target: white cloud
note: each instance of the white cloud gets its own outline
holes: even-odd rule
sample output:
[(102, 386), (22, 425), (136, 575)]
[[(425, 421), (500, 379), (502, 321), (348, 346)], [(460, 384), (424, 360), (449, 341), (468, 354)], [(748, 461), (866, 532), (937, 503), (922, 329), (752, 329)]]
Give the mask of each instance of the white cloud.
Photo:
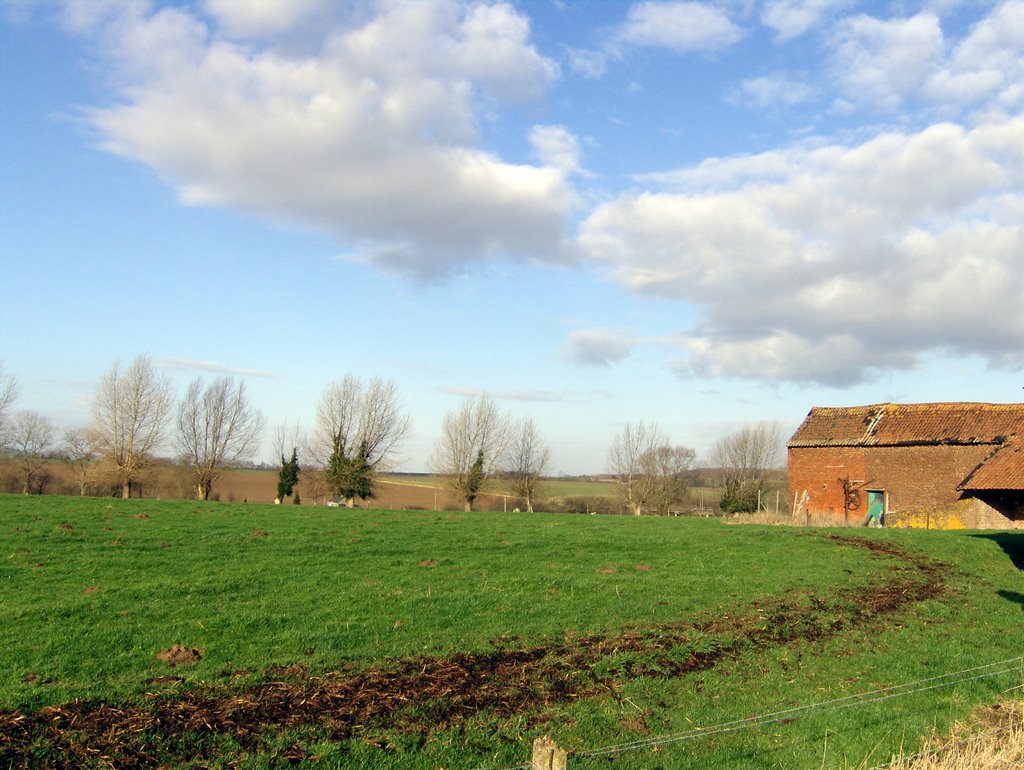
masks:
[(456, 73), (484, 86), (500, 98), (525, 100), (539, 98), (549, 83), (558, 76), (558, 67), (556, 63), (540, 55), (529, 43), (530, 31), (528, 19), (517, 12), (514, 7), (506, 3), (488, 4), (473, 4), (462, 23), (453, 58)]
[[(721, 341), (705, 337), (691, 339), (685, 346), (689, 361), (680, 367), (680, 374), (691, 374), (703, 377), (725, 376), (767, 380), (808, 379), (840, 386), (856, 382), (886, 368), (912, 368), (915, 360), (911, 355), (866, 349), (863, 342), (848, 334), (837, 333), (818, 339), (810, 339), (783, 331), (767, 334), (754, 345), (744, 342)], [(794, 372), (806, 373), (806, 376), (794, 376)]]
[(764, 24), (776, 32), (776, 42), (783, 42), (796, 38), (804, 34), (810, 29), (818, 25), (828, 16), (852, 5), (852, 0), (768, 0), (762, 10), (761, 19)]
[(1024, 273), (1021, 269), (1024, 239), (1024, 118), (971, 128), (942, 123), (916, 133), (888, 133), (856, 146), (794, 147), (761, 155), (716, 159), (656, 180), (674, 190), (624, 195), (595, 209), (581, 227), (580, 244), (586, 253), (609, 266), (613, 280), (633, 291), (676, 299), (702, 309), (701, 319), (682, 345), (693, 370), (701, 373), (847, 384), (868, 378), (880, 368), (910, 368), (927, 351), (983, 356), (993, 367), (1024, 367)]
[(636, 4), (629, 9), (627, 19), (618, 33), (618, 39), (628, 44), (666, 48), (679, 53), (702, 52), (721, 50), (739, 41), (744, 35), (743, 30), (733, 23), (725, 11), (712, 5), (698, 2), (660, 2), (653, 1)]
[(565, 346), (565, 356), (568, 361), (576, 364), (607, 367), (627, 358), (635, 345), (634, 341), (602, 328), (572, 332), (568, 337)]
[(863, 15), (846, 19), (838, 27), (833, 37), (833, 69), (846, 98), (862, 103), (868, 103), (890, 110), (899, 108), (907, 97), (918, 93), (944, 53), (944, 40), (938, 17), (930, 13), (920, 13), (911, 18), (886, 21)]
[(1024, 0), (1016, 0), (1004, 3), (972, 28), (968, 36), (957, 45), (946, 63), (931, 74), (924, 88), (926, 96), (936, 102), (953, 102), (960, 105), (970, 105), (982, 102), (994, 102), (995, 106), (1009, 112), (1024, 109)]
[(193, 359), (163, 358), (157, 361), (157, 366), (164, 369), (190, 371), (201, 371), (227, 375), (263, 378), (274, 378), (273, 374), (260, 370), (232, 367), (216, 362)]
[[(227, 40), (183, 8), (164, 8), (149, 13), (128, 5), (78, 13), (72, 25), (96, 35), (99, 55), (107, 58), (120, 103), (89, 113), (106, 149), (151, 167), (176, 188), (185, 203), (234, 206), (331, 230), (358, 247), (362, 257), (391, 270), (427, 279), (473, 261), (495, 256), (562, 259), (565, 221), (575, 201), (563, 167), (510, 164), (478, 145), (477, 115), (511, 101), (537, 99), (557, 74), (557, 66), (529, 44), (529, 23), (508, 4), (465, 6), (448, 0), (371, 5), (357, 24), (332, 3), (337, 19), (323, 25), (313, 54)], [(222, 18), (237, 26), (244, 8), (213, 3)], [(291, 23), (284, 17), (262, 28)]]
[[(708, 54), (727, 48), (743, 38), (746, 32), (731, 20), (726, 10), (708, 3), (672, 0), (652, 0), (631, 5), (626, 20), (611, 31), (601, 46), (596, 49), (566, 48), (566, 58), (569, 68), (573, 73), (589, 79), (604, 77), (610, 61), (623, 60), (626, 48), (633, 47), (646, 47), (663, 48), (678, 54), (701, 53)], [(630, 90), (640, 90), (641, 86), (633, 82)]]
[(836, 101), (836, 113), (850, 114), (861, 106), (895, 112), (910, 104), (943, 119), (956, 117), (969, 109), (978, 109), (989, 118), (1017, 114), (1024, 108), (1024, 0), (1008, 0), (997, 5), (961, 39), (944, 36), (937, 13), (924, 11), (912, 17), (883, 20), (864, 15), (849, 18), (840, 23), (829, 39), (832, 76), (841, 94)]
[(68, 31), (85, 35), (93, 34), (105, 23), (118, 18), (131, 16), (136, 18), (143, 15), (149, 8), (140, 2), (128, 7), (118, 0), (65, 0), (62, 14), (59, 20), (62, 26)]
[(283, 33), (293, 28), (299, 23), (314, 15), (327, 10), (329, 0), (226, 0), (204, 0), (203, 4), (206, 12), (217, 20), (220, 27), (229, 35), (243, 37), (255, 37)]
[(607, 69), (608, 53), (601, 51), (569, 48), (567, 52), (568, 63), (572, 72), (588, 78), (598, 78), (604, 75)]
[(806, 80), (794, 80), (782, 73), (774, 73), (770, 75), (744, 80), (737, 91), (729, 96), (729, 101), (757, 109), (768, 109), (782, 107), (791, 107), (805, 102), (813, 97), (813, 89)]
[(533, 126), (530, 135), (530, 141), (534, 148), (534, 153), (543, 165), (560, 170), (566, 176), (581, 172), (579, 143), (575, 135), (564, 126)]

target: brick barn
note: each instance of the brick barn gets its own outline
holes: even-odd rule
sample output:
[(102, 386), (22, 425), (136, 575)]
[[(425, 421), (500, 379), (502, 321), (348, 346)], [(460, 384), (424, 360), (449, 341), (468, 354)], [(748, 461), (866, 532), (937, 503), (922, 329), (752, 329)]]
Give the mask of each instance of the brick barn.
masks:
[(839, 523), (938, 528), (1024, 528), (1024, 404), (946, 403), (922, 404), (888, 404), (812, 409), (788, 443), (788, 491), (795, 515)]

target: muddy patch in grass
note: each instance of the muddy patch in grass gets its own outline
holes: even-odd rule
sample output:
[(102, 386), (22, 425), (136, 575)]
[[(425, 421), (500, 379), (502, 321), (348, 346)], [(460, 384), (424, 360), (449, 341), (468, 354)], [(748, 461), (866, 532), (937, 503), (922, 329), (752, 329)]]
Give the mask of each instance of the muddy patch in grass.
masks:
[(152, 678), (148, 682), (148, 684), (156, 686), (175, 686), (184, 681), (183, 677), (175, 676), (161, 676)]
[(165, 662), (174, 667), (181, 665), (186, 665), (198, 662), (202, 657), (202, 650), (178, 644), (172, 646), (155, 654), (158, 659)]
[[(48, 745), (68, 768), (100, 755), (119, 767), (150, 767), (222, 757), (226, 739), (240, 754), (264, 750), (284, 732), (305, 734), (308, 741), (370, 739), (384, 729), (425, 743), (432, 734), (483, 714), (499, 719), (516, 716), (529, 722), (542, 719), (546, 708), (588, 697), (617, 694), (622, 683), (633, 677), (673, 678), (721, 666), (745, 653), (796, 643), (803, 644), (826, 640), (847, 630), (890, 620), (892, 615), (943, 593), (946, 566), (889, 544), (847, 537), (832, 537), (839, 545), (863, 548), (893, 562), (878, 570), (873, 586), (856, 590), (791, 593), (781, 598), (740, 607), (733, 614), (701, 617), (653, 627), (628, 629), (618, 634), (560, 638), (529, 647), (507, 637), (495, 641), (492, 651), (400, 659), (366, 670), (349, 663), (332, 672), (312, 676), (304, 664), (268, 668), (259, 682), (226, 682), (152, 693), (144, 703), (118, 706), (74, 701), (32, 713), (0, 712), (0, 755), (12, 758), (13, 766), (33, 767), (33, 746)], [(198, 650), (177, 645), (164, 652), (175, 656), (202, 655)], [(305, 756), (300, 743), (293, 744), (294, 760)]]
[(299, 678), (306, 677), (309, 672), (308, 665), (297, 663), (285, 666), (273, 666), (268, 669), (268, 673), (275, 677), (292, 678)]

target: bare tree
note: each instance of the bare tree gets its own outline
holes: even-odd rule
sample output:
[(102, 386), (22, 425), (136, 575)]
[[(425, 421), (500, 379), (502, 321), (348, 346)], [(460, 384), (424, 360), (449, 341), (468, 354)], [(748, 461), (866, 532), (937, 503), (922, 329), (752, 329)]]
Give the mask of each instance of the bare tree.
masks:
[(285, 424), (278, 425), (274, 428), (272, 436), (272, 446), (275, 458), (282, 458), (282, 463), (288, 460), (292, 452), (296, 451), (307, 443), (305, 436), (300, 424), (297, 421), (291, 425)]
[(656, 447), (643, 457), (641, 463), (645, 474), (649, 475), (654, 481), (651, 503), (660, 514), (667, 515), (673, 507), (686, 503), (688, 488), (686, 474), (694, 464), (696, 454), (693, 449), (682, 446), (665, 446)]
[(123, 373), (116, 362), (101, 379), (93, 404), (94, 433), (102, 456), (110, 462), (122, 497), (127, 498), (131, 496), (132, 485), (152, 460), (152, 453), (162, 445), (165, 429), (172, 405), (171, 388), (168, 378), (158, 376), (148, 355), (139, 355)]
[(533, 418), (523, 418), (513, 430), (506, 463), (506, 470), (511, 480), (513, 493), (524, 498), (527, 512), (533, 512), (533, 505), (539, 480), (545, 471), (550, 459), (550, 447), (544, 442)]
[(445, 477), (450, 488), (459, 494), (465, 502), (465, 511), (471, 511), (480, 485), (494, 474), (506, 454), (510, 433), (510, 418), (500, 413), (492, 398), (485, 394), (467, 398), (457, 410), (449, 411), (443, 419), (441, 435), (437, 443), (430, 463), (434, 472)]
[(43, 474), (47, 452), (51, 449), (55, 432), (52, 423), (45, 417), (34, 411), (23, 411), (13, 414), (9, 431), (11, 448), (22, 477), (22, 493), (27, 494), (35, 488)]
[(72, 428), (65, 431), (63, 437), (63, 450), (65, 461), (72, 470), (75, 479), (79, 486), (81, 496), (85, 496), (93, 479), (98, 454), (96, 437), (91, 431), (81, 428)]
[(0, 448), (1, 450), (4, 442), (4, 431), (6, 424), (6, 416), (9, 409), (18, 396), (20, 389), (17, 379), (6, 371), (4, 364), (0, 361)]
[(411, 418), (404, 408), (395, 383), (378, 377), (365, 383), (356, 375), (346, 374), (343, 378), (328, 385), (322, 393), (317, 412), (317, 425), (310, 451), (314, 460), (326, 473), (331, 491), (344, 499), (351, 508), (356, 497), (364, 498), (371, 495), (375, 474), (385, 467), (411, 428)]
[(200, 377), (192, 382), (178, 408), (178, 448), (192, 469), (193, 487), (198, 500), (208, 500), (213, 485), (224, 469), (248, 459), (257, 451), (264, 427), (264, 419), (261, 413), (248, 403), (244, 382), (235, 383), (232, 377), (220, 377), (204, 388)]
[(649, 463), (652, 453), (660, 446), (667, 444), (667, 440), (658, 425), (641, 421), (635, 425), (628, 422), (613, 441), (608, 453), (608, 471), (616, 477), (625, 503), (636, 516), (641, 515), (645, 506), (652, 500), (656, 490), (656, 479), (649, 471)]
[(708, 464), (719, 475), (719, 483), (723, 489), (722, 508), (727, 511), (756, 511), (759, 493), (765, 489), (767, 482), (767, 473), (779, 465), (783, 442), (780, 425), (775, 422), (760, 422), (746, 425), (736, 432), (719, 439), (712, 446), (708, 456)]

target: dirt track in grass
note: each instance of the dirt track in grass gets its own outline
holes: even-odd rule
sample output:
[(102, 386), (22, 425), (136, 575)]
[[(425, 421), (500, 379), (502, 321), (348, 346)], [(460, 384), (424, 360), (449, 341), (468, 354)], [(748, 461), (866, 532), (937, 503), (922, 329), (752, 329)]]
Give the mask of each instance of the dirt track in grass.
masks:
[[(182, 692), (166, 689), (176, 678), (158, 680), (144, 703), (118, 705), (90, 702), (72, 702), (30, 713), (0, 711), (0, 766), (51, 768), (93, 766), (154, 767), (177, 762), (194, 762), (223, 753), (226, 741), (242, 752), (263, 751), (282, 730), (304, 731), (312, 740), (361, 738), (373, 742), (381, 733), (398, 731), (411, 740), (425, 742), (431, 734), (484, 712), (498, 719), (514, 715), (538, 719), (545, 707), (599, 694), (615, 697), (622, 681), (641, 676), (667, 679), (710, 669), (749, 650), (825, 640), (847, 630), (877, 623), (945, 590), (944, 574), (950, 567), (886, 543), (829, 534), (837, 545), (862, 548), (889, 560), (870, 587), (823, 593), (795, 592), (773, 601), (753, 604), (729, 614), (604, 635), (567, 638), (533, 646), (517, 646), (514, 639), (497, 640), (491, 652), (402, 659), (368, 671), (351, 666), (312, 677), (302, 665), (266, 670), (264, 682), (255, 685), (209, 684)], [(307, 755), (301, 739), (276, 755), (283, 761), (299, 761)]]

